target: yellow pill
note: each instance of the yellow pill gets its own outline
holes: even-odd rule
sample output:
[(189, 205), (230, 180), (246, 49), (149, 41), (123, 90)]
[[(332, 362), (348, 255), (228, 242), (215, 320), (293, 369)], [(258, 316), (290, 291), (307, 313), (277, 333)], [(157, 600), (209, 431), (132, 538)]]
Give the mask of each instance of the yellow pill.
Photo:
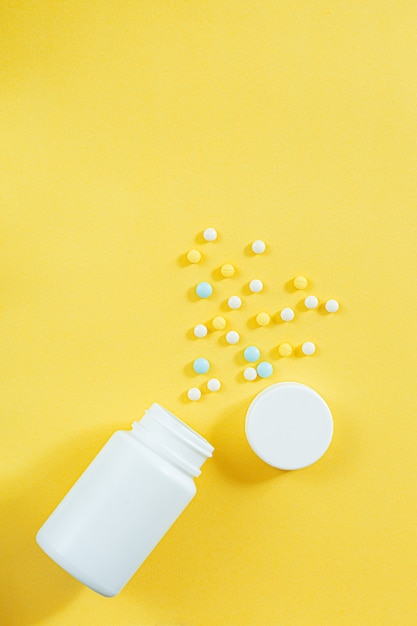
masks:
[(256, 317), (256, 321), (259, 326), (267, 326), (270, 322), (271, 319), (269, 314), (265, 312), (260, 312)]
[(201, 259), (201, 254), (198, 250), (192, 249), (194, 250), (190, 250), (187, 255), (187, 258), (190, 263), (198, 263)]
[(233, 265), (231, 264), (224, 264), (221, 268), (221, 270), (220, 270), (223, 277), (232, 277), (235, 273), (235, 269)]
[(220, 316), (217, 316), (213, 318), (212, 323), (213, 327), (217, 330), (221, 330), (224, 329), (227, 323), (226, 319), (224, 317)]
[(293, 350), (292, 346), (288, 343), (281, 343), (278, 349), (280, 355), (284, 357), (287, 357), (291, 355), (293, 351)]
[(304, 276), (297, 276), (294, 280), (294, 287), (297, 289), (304, 289), (307, 287), (308, 283), (308, 281), (306, 277)]

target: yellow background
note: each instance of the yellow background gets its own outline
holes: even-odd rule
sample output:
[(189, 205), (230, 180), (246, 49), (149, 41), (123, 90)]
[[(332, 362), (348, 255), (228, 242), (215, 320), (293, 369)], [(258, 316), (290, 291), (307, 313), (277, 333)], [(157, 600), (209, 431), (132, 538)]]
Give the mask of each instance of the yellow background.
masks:
[[(417, 623), (416, 371), (417, 93), (416, 3), (412, 0), (300, 1), (156, 1), (106, 2), (0, 2), (0, 118), (1, 212), (0, 240), (1, 426), (1, 623), (7, 626), (45, 625), (62, 626), (334, 626), (412, 626)], [(196, 498), (119, 597), (107, 600), (80, 585), (49, 560), (34, 542), (37, 529), (114, 429), (127, 427), (157, 400), (207, 437), (217, 449), (203, 469)], [(246, 445), (243, 432), (245, 412), (254, 394), (271, 382), (243, 383), (240, 349), (222, 345), (221, 332), (199, 342), (189, 337), (192, 326), (222, 310), (224, 299), (258, 276), (266, 282), (265, 294), (244, 298), (244, 309), (229, 316), (245, 343), (257, 343), (276, 366), (272, 381), (295, 380), (311, 385), (327, 400), (335, 419), (335, 436), (329, 451), (317, 464), (297, 472), (279, 472), (262, 463)], [(209, 357), (224, 389), (192, 405), (183, 395), (194, 382), (189, 363), (199, 355)], [(288, 281), (299, 272), (310, 276), (312, 294), (341, 299), (340, 313), (331, 317), (299, 309), (301, 295), (288, 290)], [(274, 312), (291, 303), (298, 307), (295, 323), (255, 330), (249, 320), (259, 309)], [(273, 349), (285, 338), (297, 345), (308, 338), (317, 342), (319, 352), (311, 358), (278, 359)], [(212, 301), (195, 302), (189, 290), (201, 279), (212, 279), (216, 294)], [(219, 281), (215, 269), (225, 261), (235, 263), (240, 273), (229, 281)], [(269, 243), (266, 256), (252, 258), (246, 248), (257, 237)], [(199, 266), (185, 265), (183, 254), (197, 246), (205, 255)], [(201, 231), (211, 225), (220, 231), (217, 244), (201, 244)]]

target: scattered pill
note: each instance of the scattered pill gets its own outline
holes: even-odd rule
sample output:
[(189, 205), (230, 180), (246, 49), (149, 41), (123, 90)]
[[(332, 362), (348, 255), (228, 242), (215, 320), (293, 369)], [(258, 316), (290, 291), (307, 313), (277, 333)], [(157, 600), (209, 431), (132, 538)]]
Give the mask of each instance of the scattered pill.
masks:
[(312, 355), (315, 353), (316, 349), (316, 347), (314, 343), (310, 341), (306, 341), (308, 342), (303, 343), (301, 348), (304, 355)]
[(293, 349), (291, 345), (291, 344), (285, 342), (279, 345), (278, 350), (279, 354), (283, 357), (288, 357), (292, 355)]
[(248, 346), (244, 351), (244, 357), (246, 361), (251, 362), (256, 362), (260, 357), (260, 350), (255, 346)]
[(308, 281), (306, 277), (300, 275), (295, 278), (293, 282), (295, 288), (301, 290), (306, 288), (308, 284)]
[(307, 309), (316, 309), (319, 303), (318, 299), (316, 296), (310, 295), (305, 298), (304, 303)]
[(213, 318), (212, 323), (213, 327), (217, 330), (221, 330), (225, 328), (227, 323), (227, 322), (225, 318), (221, 316), (217, 316)]
[(221, 382), (216, 378), (211, 378), (207, 383), (207, 388), (212, 392), (216, 392), (220, 390), (221, 386)]
[(248, 381), (252, 381), (256, 379), (257, 377), (257, 372), (255, 368), (253, 367), (247, 367), (244, 371), (243, 376), (244, 374), (244, 378)]
[(203, 236), (206, 241), (211, 242), (216, 240), (217, 238), (217, 231), (213, 228), (208, 228), (204, 230)]
[(235, 269), (233, 265), (231, 264), (224, 264), (221, 268), (221, 270), (220, 270), (223, 277), (230, 277), (234, 276), (235, 272)]
[(263, 285), (262, 281), (258, 279), (253, 279), (255, 280), (250, 281), (249, 287), (250, 291), (254, 293), (258, 293), (262, 291), (263, 289)]
[(210, 364), (208, 360), (205, 358), (200, 357), (202, 358), (197, 358), (193, 363), (193, 367), (194, 371), (198, 374), (204, 374), (208, 372), (210, 368)]
[(241, 307), (242, 303), (241, 298), (238, 296), (231, 296), (228, 300), (228, 305), (230, 309), (237, 309)]
[(197, 387), (193, 387), (188, 390), (187, 395), (190, 401), (198, 401), (201, 397), (201, 393), (200, 389), (196, 388)]
[(256, 317), (256, 321), (259, 326), (266, 326), (269, 324), (271, 319), (269, 314), (265, 312), (260, 312)]
[(196, 292), (199, 297), (204, 299), (208, 298), (212, 295), (213, 289), (210, 283), (206, 282), (200, 282), (196, 287)]
[(207, 327), (203, 324), (199, 324), (194, 327), (194, 335), (199, 338), (202, 338), (206, 336), (208, 332), (208, 331)]
[(201, 254), (198, 250), (192, 249), (194, 250), (190, 250), (187, 255), (187, 258), (190, 263), (198, 263), (201, 259)]
[(238, 332), (234, 331), (229, 331), (226, 335), (226, 340), (229, 344), (233, 345), (239, 342), (240, 338), (240, 336)]
[(265, 243), (261, 240), (257, 240), (252, 243), (252, 251), (256, 254), (261, 254), (265, 252), (266, 247)]
[(295, 316), (294, 310), (289, 307), (287, 307), (281, 310), (280, 316), (283, 321), (288, 322), (293, 320)]
[(258, 375), (262, 378), (267, 378), (271, 376), (273, 372), (273, 368), (272, 364), (266, 361), (262, 361), (264, 362), (259, 363), (257, 367), (257, 371)]
[(339, 305), (338, 301), (334, 299), (331, 299), (326, 301), (325, 306), (326, 311), (330, 313), (334, 313), (338, 311), (339, 309)]

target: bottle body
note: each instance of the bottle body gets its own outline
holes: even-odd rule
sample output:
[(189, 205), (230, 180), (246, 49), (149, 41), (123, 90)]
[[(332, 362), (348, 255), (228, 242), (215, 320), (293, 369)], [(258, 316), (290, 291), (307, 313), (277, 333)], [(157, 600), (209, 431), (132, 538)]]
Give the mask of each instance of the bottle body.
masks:
[(176, 436), (159, 423), (156, 428), (162, 429), (162, 435), (155, 437), (147, 431), (117, 431), (108, 441), (38, 532), (37, 543), (54, 561), (79, 580), (102, 595), (114, 596), (122, 589), (196, 494), (196, 489), (192, 474), (181, 466), (181, 456), (171, 450), (161, 438)]

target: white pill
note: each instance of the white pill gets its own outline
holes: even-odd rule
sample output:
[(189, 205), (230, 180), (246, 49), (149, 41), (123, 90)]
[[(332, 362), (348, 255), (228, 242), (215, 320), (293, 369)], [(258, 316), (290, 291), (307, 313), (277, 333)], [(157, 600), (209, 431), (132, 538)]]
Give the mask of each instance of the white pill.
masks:
[(205, 240), (211, 242), (211, 241), (215, 241), (217, 238), (217, 231), (213, 228), (208, 228), (204, 230), (203, 236)]
[(316, 349), (316, 347), (314, 343), (310, 341), (306, 341), (308, 342), (303, 343), (301, 348), (304, 355), (311, 355), (315, 353)]
[(190, 401), (198, 401), (201, 397), (201, 392), (199, 388), (194, 387), (189, 389), (187, 395)]
[(319, 302), (316, 296), (310, 295), (305, 298), (304, 303), (307, 309), (314, 309), (318, 307)]
[(250, 291), (254, 293), (258, 293), (262, 291), (263, 289), (263, 285), (262, 281), (258, 279), (255, 279), (250, 282), (249, 287)]
[(288, 307), (285, 308), (281, 310), (280, 316), (282, 320), (288, 322), (293, 320), (295, 316), (294, 310), (292, 308)]
[(326, 311), (330, 313), (334, 313), (338, 311), (339, 309), (339, 304), (337, 300), (333, 299), (330, 299), (326, 301), (325, 306)]
[(244, 371), (243, 375), (246, 380), (251, 381), (255, 380), (257, 377), (257, 370), (253, 367), (247, 367)]
[(238, 332), (234, 331), (229, 331), (226, 335), (226, 342), (232, 345), (238, 343), (240, 339), (240, 336)]
[(261, 254), (265, 251), (266, 247), (266, 244), (261, 240), (257, 240), (252, 243), (252, 251), (256, 254)]
[(202, 338), (206, 336), (208, 332), (208, 331), (207, 327), (203, 324), (199, 324), (195, 326), (194, 331), (194, 335), (199, 338)]
[(216, 378), (211, 378), (207, 383), (207, 388), (212, 392), (216, 392), (220, 390), (221, 386), (221, 382)]
[(242, 303), (241, 298), (238, 296), (231, 296), (228, 300), (228, 305), (230, 309), (238, 309), (241, 307)]

